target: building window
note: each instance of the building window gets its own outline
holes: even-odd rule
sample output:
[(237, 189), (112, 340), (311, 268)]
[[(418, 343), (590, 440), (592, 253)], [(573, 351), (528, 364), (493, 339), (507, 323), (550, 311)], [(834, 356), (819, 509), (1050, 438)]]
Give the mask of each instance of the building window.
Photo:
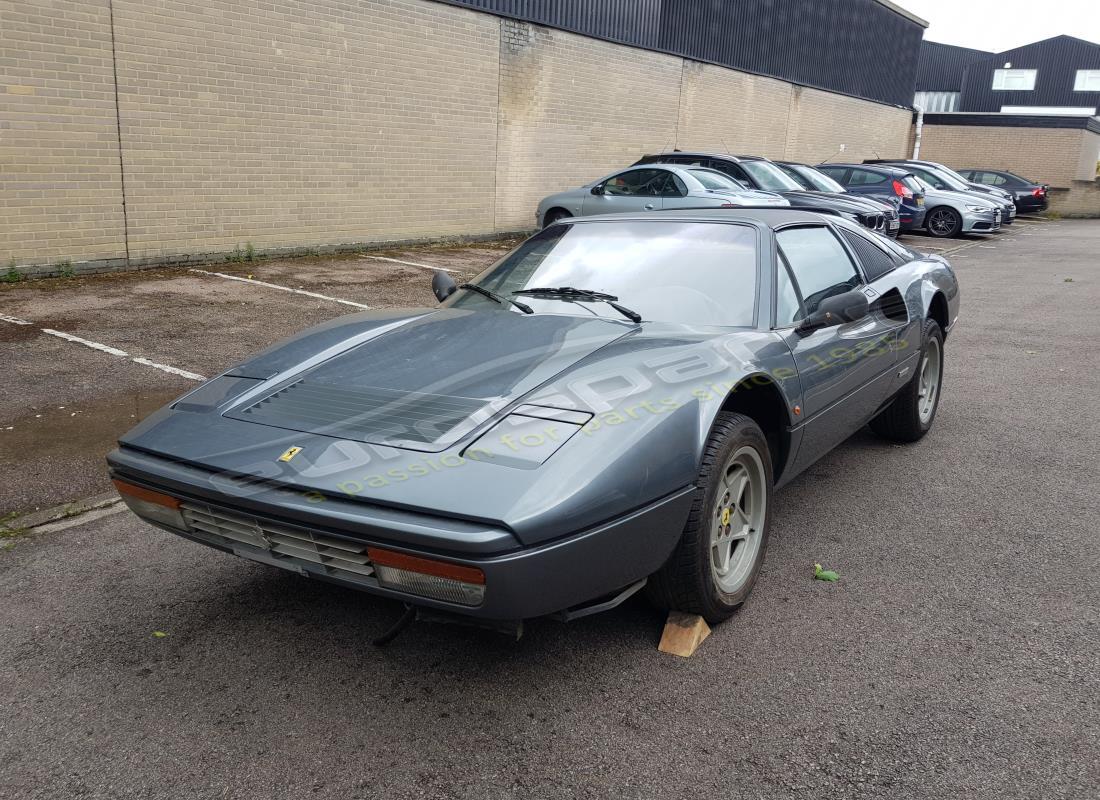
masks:
[(958, 111), (960, 93), (939, 91), (937, 92), (925, 91), (923, 92), (916, 92), (913, 106), (928, 113), (946, 113)]
[(1074, 87), (1074, 91), (1091, 91), (1100, 92), (1100, 70), (1077, 70)]
[(1037, 71), (1033, 69), (1006, 69), (996, 69), (994, 73), (992, 89), (999, 90), (1029, 91), (1034, 89)]

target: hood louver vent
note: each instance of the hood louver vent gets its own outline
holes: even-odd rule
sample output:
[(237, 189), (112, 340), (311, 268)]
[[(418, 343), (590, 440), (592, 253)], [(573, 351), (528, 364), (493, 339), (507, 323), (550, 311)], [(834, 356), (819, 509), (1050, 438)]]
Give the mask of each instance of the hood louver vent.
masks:
[(485, 400), (479, 399), (373, 387), (347, 388), (302, 380), (284, 387), (244, 408), (226, 415), (234, 418), (281, 428), (366, 442), (385, 444), (417, 443), (433, 444), (488, 405)]

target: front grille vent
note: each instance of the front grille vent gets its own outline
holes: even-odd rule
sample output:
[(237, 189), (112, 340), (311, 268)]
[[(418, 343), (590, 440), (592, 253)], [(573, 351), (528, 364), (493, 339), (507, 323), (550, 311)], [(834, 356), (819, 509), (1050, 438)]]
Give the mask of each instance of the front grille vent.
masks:
[[(364, 578), (373, 575), (374, 570), (367, 555), (367, 544), (324, 535), (304, 528), (298, 528), (262, 521), (247, 515), (186, 501), (180, 508), (185, 521), (192, 532), (209, 538), (213, 537), (223, 540), (220, 544), (231, 547), (237, 543), (265, 551), (277, 561), (284, 559), (290, 562), (286, 566), (300, 566), (302, 561), (319, 565), (331, 576), (362, 583)], [(239, 553), (247, 557), (247, 550)]]

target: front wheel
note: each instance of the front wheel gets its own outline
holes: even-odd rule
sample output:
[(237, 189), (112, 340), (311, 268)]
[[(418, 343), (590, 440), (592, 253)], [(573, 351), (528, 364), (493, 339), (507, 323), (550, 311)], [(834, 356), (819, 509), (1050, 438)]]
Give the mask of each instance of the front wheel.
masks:
[(925, 223), (926, 228), (929, 234), (938, 238), (947, 238), (959, 235), (962, 227), (962, 220), (960, 214), (953, 209), (945, 206), (934, 208), (927, 213)]
[(770, 454), (764, 434), (753, 420), (740, 414), (722, 413), (718, 417), (707, 443), (701, 468), (696, 483), (694, 502), (681, 538), (665, 565), (650, 578), (646, 588), (651, 601), (660, 608), (699, 614), (711, 625), (725, 620), (746, 600), (758, 577), (768, 543), (771, 497), (773, 486)]
[(885, 438), (902, 442), (914, 442), (923, 437), (930, 429), (934, 421), (940, 399), (943, 375), (943, 335), (938, 323), (933, 320), (927, 320), (924, 327), (922, 348), (917, 364), (917, 371), (903, 389), (885, 409), (870, 422), (872, 430)]

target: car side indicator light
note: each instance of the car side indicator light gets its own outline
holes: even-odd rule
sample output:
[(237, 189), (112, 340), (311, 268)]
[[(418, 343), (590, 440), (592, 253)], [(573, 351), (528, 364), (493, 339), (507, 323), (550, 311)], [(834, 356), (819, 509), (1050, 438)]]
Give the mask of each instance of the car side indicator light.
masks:
[(174, 529), (186, 531), (188, 527), (181, 513), (181, 502), (178, 498), (119, 480), (114, 478), (112, 481), (126, 505), (138, 516), (148, 521), (161, 524)]
[(801, 415), (802, 411), (800, 406), (796, 404), (793, 408), (793, 413), (797, 416)]
[(469, 606), (480, 605), (484, 599), (486, 579), (482, 569), (407, 554), (380, 548), (369, 547), (366, 553), (374, 568), (379, 584), (384, 587), (429, 598)]

